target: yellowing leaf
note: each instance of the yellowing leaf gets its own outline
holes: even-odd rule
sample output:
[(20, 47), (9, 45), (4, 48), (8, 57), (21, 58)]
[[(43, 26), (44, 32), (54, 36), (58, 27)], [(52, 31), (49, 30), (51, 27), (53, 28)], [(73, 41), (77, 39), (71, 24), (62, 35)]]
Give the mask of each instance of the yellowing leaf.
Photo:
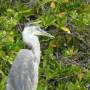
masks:
[(49, 43), (49, 47), (55, 48), (53, 47), (58, 47), (57, 42), (53, 42), (55, 41), (53, 40)]
[(56, 6), (55, 2), (53, 0), (50, 5), (50, 6), (53, 10)]
[(80, 68), (80, 72), (78, 73), (78, 77), (80, 81), (84, 78), (84, 74)]
[(67, 44), (69, 44), (72, 39), (72, 36), (68, 35), (67, 38)]
[(79, 80), (81, 81), (83, 79), (84, 75), (85, 74), (81, 73), (78, 75)]
[(62, 30), (70, 34), (71, 34), (70, 29), (66, 27), (61, 27)]
[(5, 52), (1, 50), (0, 53), (0, 57), (4, 56), (5, 54)]
[(70, 1), (68, 0), (64, 0), (65, 3), (68, 3)]
[(61, 12), (60, 14), (59, 12), (59, 16), (64, 16), (65, 14), (65, 12)]

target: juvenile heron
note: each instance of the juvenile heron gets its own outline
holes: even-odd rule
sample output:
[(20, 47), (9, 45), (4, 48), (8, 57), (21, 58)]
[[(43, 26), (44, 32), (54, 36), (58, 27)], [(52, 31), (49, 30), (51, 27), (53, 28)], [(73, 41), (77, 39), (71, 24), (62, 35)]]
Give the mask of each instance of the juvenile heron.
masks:
[(46, 32), (42, 30), (41, 29), (39, 26), (33, 25), (26, 25), (22, 33), (22, 37), (25, 44), (26, 43), (30, 49), (31, 50), (25, 49), (21, 49), (18, 54), (16, 58), (16, 59), (12, 65), (8, 78), (6, 88), (6, 90), (37, 90), (38, 78), (38, 71), (40, 60), (40, 44), (38, 38), (39, 35), (46, 36), (53, 38), (53, 36)]

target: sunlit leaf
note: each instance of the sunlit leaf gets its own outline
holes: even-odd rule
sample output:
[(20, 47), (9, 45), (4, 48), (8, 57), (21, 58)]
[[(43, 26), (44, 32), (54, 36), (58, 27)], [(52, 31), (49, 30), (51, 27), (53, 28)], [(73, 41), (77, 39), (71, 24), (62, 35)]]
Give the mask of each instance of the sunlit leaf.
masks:
[(71, 34), (70, 29), (66, 27), (61, 27), (61, 29), (67, 33)]
[(50, 5), (50, 6), (53, 10), (56, 6), (55, 1), (52, 1)]

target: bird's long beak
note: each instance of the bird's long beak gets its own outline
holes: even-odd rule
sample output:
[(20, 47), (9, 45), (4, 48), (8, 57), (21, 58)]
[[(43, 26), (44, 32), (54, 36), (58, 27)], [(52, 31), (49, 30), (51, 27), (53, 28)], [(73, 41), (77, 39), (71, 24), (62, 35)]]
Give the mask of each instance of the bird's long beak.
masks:
[(43, 30), (39, 30), (40, 35), (42, 36), (46, 36), (52, 38), (52, 39), (55, 38), (55, 37)]

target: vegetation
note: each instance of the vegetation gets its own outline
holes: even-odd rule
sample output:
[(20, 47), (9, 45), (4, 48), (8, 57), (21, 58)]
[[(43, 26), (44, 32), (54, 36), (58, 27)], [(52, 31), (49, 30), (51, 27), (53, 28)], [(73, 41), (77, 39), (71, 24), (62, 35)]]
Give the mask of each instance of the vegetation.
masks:
[(40, 66), (39, 71), (39, 79), (38, 90), (89, 90), (90, 86), (90, 35), (90, 30), (89, 32), (90, 26), (90, 7), (89, 0), (30, 0), (32, 1), (26, 0), (1, 0), (0, 3), (0, 90), (5, 90), (6, 81), (12, 64), (19, 50), (23, 48), (27, 48), (23, 42), (22, 41), (20, 30), (21, 30), (21, 25), (32, 22), (39, 25), (40, 27), (45, 29), (48, 32), (55, 36), (55, 39), (52, 40), (46, 37), (40, 38), (42, 53)]

